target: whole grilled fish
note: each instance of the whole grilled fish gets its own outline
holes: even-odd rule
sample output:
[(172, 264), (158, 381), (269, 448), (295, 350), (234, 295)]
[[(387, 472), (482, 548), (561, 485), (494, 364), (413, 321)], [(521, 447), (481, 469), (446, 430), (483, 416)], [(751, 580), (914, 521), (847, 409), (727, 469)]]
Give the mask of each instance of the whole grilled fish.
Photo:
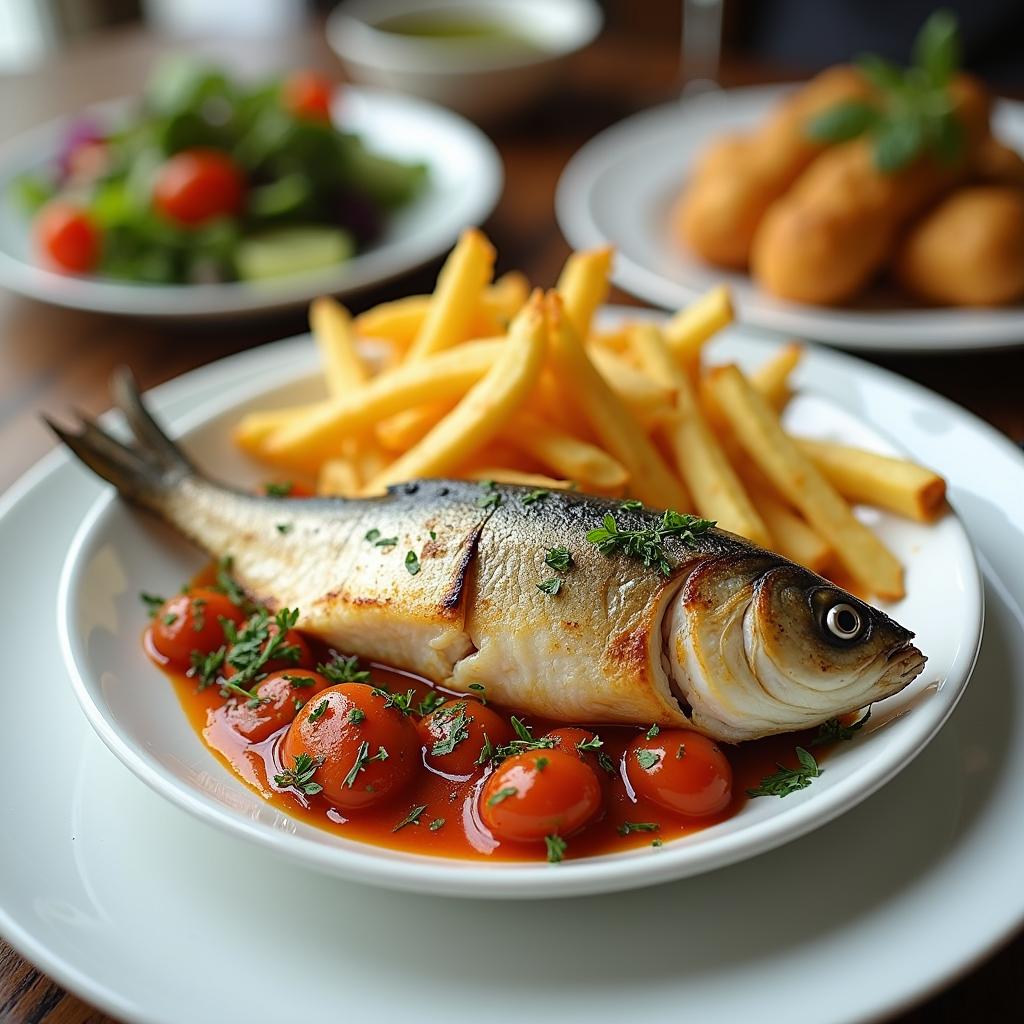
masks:
[[(577, 723), (652, 724), (689, 727), (718, 740), (735, 742), (806, 728), (892, 695), (920, 674), (926, 658), (910, 642), (913, 634), (882, 613), (802, 567), (717, 529), (665, 530), (662, 515), (646, 508), (574, 493), (422, 479), (395, 487), (382, 497), (353, 500), (264, 498), (218, 485), (202, 477), (148, 415), (129, 374), (115, 377), (114, 396), (136, 438), (126, 447), (89, 422), (75, 434), (53, 427), (74, 453), (131, 501), (157, 513), (211, 556), (232, 556), (234, 574), (254, 599), (274, 608), (299, 608), (299, 627), (344, 651), (412, 671), (459, 692), (484, 691), (489, 699), (531, 714)], [(628, 539), (653, 542), (651, 564), (644, 564)], [(588, 533), (612, 526), (620, 537), (599, 547)], [(553, 558), (558, 570), (544, 562), (551, 548), (566, 548), (571, 560)]]

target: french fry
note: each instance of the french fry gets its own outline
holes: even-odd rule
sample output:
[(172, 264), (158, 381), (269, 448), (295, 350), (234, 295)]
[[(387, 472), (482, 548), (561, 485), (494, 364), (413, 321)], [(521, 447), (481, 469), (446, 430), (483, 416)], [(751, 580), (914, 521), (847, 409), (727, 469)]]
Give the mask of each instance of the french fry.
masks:
[(575, 252), (566, 261), (557, 284), (557, 290), (563, 302), (566, 315), (572, 324), (577, 337), (582, 341), (588, 337), (594, 313), (607, 297), (609, 289), (609, 275), (613, 251), (609, 246), (599, 249)]
[(759, 475), (754, 467), (749, 467), (755, 470), (753, 474), (743, 473), (742, 478), (747, 492), (767, 526), (772, 538), (771, 549), (818, 574), (824, 574), (834, 562), (834, 552), (831, 546), (816, 532), (793, 509), (777, 496), (770, 484), (754, 477)]
[(526, 401), (526, 408), (564, 432), (578, 437), (582, 440), (594, 440), (594, 435), (580, 413), (570, 393), (561, 387), (549, 352), (547, 362), (533, 391)]
[(370, 375), (356, 348), (351, 318), (347, 310), (332, 297), (324, 296), (313, 301), (310, 308), (309, 319), (313, 335), (321, 356), (328, 393), (334, 398), (366, 383)]
[(630, 492), (645, 502), (658, 507), (685, 510), (690, 507), (689, 497), (681, 481), (675, 477), (648, 437), (627, 412), (618, 396), (612, 391), (588, 357), (562, 304), (559, 293), (549, 293), (547, 301), (551, 361), (562, 381), (573, 381), (575, 400), (604, 446), (630, 473)]
[(565, 490), (571, 488), (573, 481), (558, 479), (535, 473), (531, 473), (504, 467), (486, 467), (476, 468), (468, 471), (463, 475), (465, 479), (484, 481), (492, 480), (496, 482), (526, 486), (541, 489), (550, 489)]
[[(424, 323), (433, 297), (429, 295), (413, 295), (377, 305), (357, 316), (353, 322), (356, 334), (361, 337), (381, 339), (403, 351), (410, 346)], [(499, 278), (482, 293), (479, 304), (469, 322), (464, 340), (491, 337), (505, 332), (508, 324), (525, 302), (530, 288), (525, 276), (513, 270)]]
[[(323, 461), (339, 454), (342, 440), (374, 425), (378, 420), (417, 404), (461, 396), (491, 369), (507, 345), (506, 340), (482, 340), (463, 344), (453, 351), (443, 352), (414, 363), (404, 364), (372, 380), (358, 391), (318, 404), (301, 417), (294, 417), (264, 440), (260, 454), (267, 461), (307, 468), (314, 473)], [(238, 430), (244, 433), (246, 420), (244, 418)]]
[(451, 402), (433, 402), (402, 411), (377, 424), (376, 435), (382, 446), (389, 451), (399, 454), (411, 447), (424, 437), (455, 405)]
[(856, 518), (844, 500), (810, 460), (784, 432), (774, 411), (734, 364), (713, 368), (707, 376), (708, 384), (737, 441), (784, 497), (798, 509), (815, 529), (833, 545), (838, 560), (851, 576), (872, 593), (893, 601), (904, 596), (902, 566), (875, 534)]
[(790, 343), (782, 348), (773, 356), (761, 365), (750, 376), (751, 383), (777, 412), (785, 408), (792, 394), (789, 382), (790, 375), (802, 358), (804, 348), (796, 343)]
[(407, 360), (415, 361), (462, 342), (467, 336), (467, 330), (475, 311), (479, 306), (482, 294), (492, 277), (495, 251), (483, 234), (475, 229), (466, 229), (448, 257), (440, 272), (427, 314), (407, 353)]
[(233, 441), (247, 453), (260, 458), (266, 440), (276, 432), (286, 426), (303, 420), (317, 411), (326, 408), (329, 403), (323, 401), (301, 406), (272, 410), (262, 410), (245, 415), (233, 428)]
[(729, 289), (723, 285), (714, 288), (675, 314), (664, 327), (665, 340), (674, 355), (695, 381), (699, 374), (702, 347), (714, 334), (733, 321), (734, 313)]
[(852, 502), (872, 505), (886, 509), (920, 522), (930, 522), (939, 515), (945, 504), (946, 484), (944, 479), (932, 471), (909, 461), (835, 443), (800, 438), (796, 440), (797, 447), (808, 457), (843, 497)]
[(606, 332), (591, 332), (586, 344), (588, 351), (593, 347), (607, 350), (617, 355), (626, 356), (630, 349), (629, 331), (626, 327), (618, 330)]
[(635, 325), (631, 335), (633, 346), (643, 366), (654, 380), (674, 389), (676, 397), (676, 415), (662, 425), (661, 430), (673, 454), (677, 469), (692, 494), (696, 509), (702, 516), (716, 520), (721, 528), (741, 535), (762, 546), (771, 547), (770, 530), (750, 499), (744, 487), (714, 435), (705, 422), (688, 376), (674, 359), (658, 327), (649, 323)]
[(591, 489), (608, 493), (620, 492), (630, 478), (624, 466), (600, 448), (561, 431), (528, 412), (519, 412), (511, 419), (502, 435), (506, 441), (521, 449), (567, 480), (573, 481), (585, 490)]
[(317, 494), (328, 496), (355, 497), (360, 494), (361, 486), (360, 474), (350, 458), (337, 457), (324, 462), (317, 476)]
[[(545, 319), (539, 291), (528, 303), (512, 323), (503, 351), (484, 377), (476, 383), (454, 409), (431, 430), (419, 443), (397, 459), (367, 485), (366, 491), (373, 493), (390, 484), (418, 477), (443, 475), (469, 458), (492, 439), (521, 404), (539, 376), (544, 360), (546, 342)], [(450, 355), (459, 355), (465, 351), (464, 346)]]
[(603, 349), (591, 347), (586, 353), (607, 384), (618, 396), (629, 411), (648, 431), (665, 417), (671, 415), (674, 409), (674, 391), (671, 386), (658, 382), (625, 360), (622, 356)]

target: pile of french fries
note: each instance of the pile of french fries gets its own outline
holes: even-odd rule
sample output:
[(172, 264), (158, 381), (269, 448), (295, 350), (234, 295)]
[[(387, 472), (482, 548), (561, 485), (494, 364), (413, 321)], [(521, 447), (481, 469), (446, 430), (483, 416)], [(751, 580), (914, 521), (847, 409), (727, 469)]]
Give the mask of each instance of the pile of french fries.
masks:
[(734, 365), (707, 366), (703, 356), (704, 344), (734, 318), (727, 289), (717, 287), (660, 326), (641, 321), (603, 332), (593, 320), (609, 289), (610, 248), (572, 253), (553, 291), (533, 290), (517, 272), (493, 280), (495, 250), (477, 229), (464, 232), (442, 268), (433, 294), (381, 304), (354, 318), (332, 298), (320, 298), (311, 306), (311, 325), (322, 359), (328, 397), (302, 406), (250, 413), (236, 425), (235, 440), (246, 453), (290, 475), (313, 479), (321, 495), (363, 496), (380, 493), (392, 484), (418, 477), (449, 477), (517, 483), (545, 489), (574, 488), (601, 495), (639, 498), (651, 506), (694, 512), (820, 573), (840, 578), (865, 594), (894, 601), (904, 595), (903, 566), (852, 510), (852, 504), (869, 504), (927, 523), (946, 505), (944, 479), (916, 464), (835, 443), (791, 437), (779, 421), (802, 348), (786, 345), (749, 376)]

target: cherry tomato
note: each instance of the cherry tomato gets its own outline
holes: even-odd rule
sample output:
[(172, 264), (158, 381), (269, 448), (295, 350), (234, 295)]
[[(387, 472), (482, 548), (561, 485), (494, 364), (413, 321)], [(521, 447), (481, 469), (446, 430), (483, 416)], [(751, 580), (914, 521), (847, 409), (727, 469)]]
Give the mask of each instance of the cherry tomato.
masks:
[[(307, 642), (297, 630), (288, 630), (284, 639), (278, 650), (286, 652), (282, 655), (270, 658), (261, 668), (261, 672), (271, 673), (298, 668), (309, 668), (314, 664), (315, 660)], [(267, 626), (267, 639), (261, 648), (264, 649), (280, 632), (278, 625), (272, 619)], [(227, 661), (224, 666), (224, 675), (229, 678), (237, 674), (238, 668)], [(254, 619), (249, 619), (241, 629), (250, 629)]]
[(688, 730), (662, 730), (655, 738), (639, 737), (630, 744), (625, 753), (625, 770), (628, 779), (638, 797), (646, 798), (671, 811), (688, 816), (704, 816), (719, 813), (730, 803), (732, 791), (732, 770), (727, 758), (713, 741), (702, 735)]
[(557, 749), (541, 749), (514, 756), (504, 761), (488, 779), (481, 792), (479, 806), (481, 819), (496, 838), (513, 841), (537, 841), (554, 834), (568, 835), (583, 827), (600, 809), (602, 798), (601, 785), (594, 771), (576, 755)]
[(392, 798), (411, 782), (420, 762), (420, 743), (415, 725), (398, 708), (386, 706), (386, 694), (365, 683), (345, 683), (319, 691), (294, 719), (281, 747), (282, 760), (287, 770), (294, 768), (296, 758), (305, 755), (320, 763), (312, 778), (329, 802), (342, 811), (355, 811)]
[(228, 711), (228, 718), (233, 728), (251, 742), (260, 742), (284, 726), (289, 725), (300, 711), (308, 705), (314, 696), (330, 685), (329, 681), (318, 673), (303, 669), (293, 669), (269, 674), (257, 687), (256, 695), (261, 703), (253, 707), (250, 702), (241, 700), (231, 705)]
[(154, 648), (177, 668), (184, 670), (191, 666), (192, 651), (208, 654), (226, 642), (221, 617), (240, 624), (245, 614), (221, 592), (207, 588), (197, 588), (167, 599), (154, 616), (151, 635)]
[(295, 116), (313, 120), (330, 121), (331, 115), (330, 109), (333, 85), (329, 79), (312, 71), (297, 71), (288, 76), (283, 83), (281, 97), (284, 108)]
[(154, 187), (154, 201), (157, 208), (168, 218), (182, 225), (195, 226), (217, 217), (238, 214), (242, 209), (245, 187), (245, 181), (241, 171), (231, 158), (220, 151), (207, 149), (193, 149), (180, 152), (165, 162), (158, 172)]
[(475, 700), (454, 700), (445, 703), (423, 719), (419, 725), (420, 736), (426, 751), (427, 764), (443, 773), (455, 776), (470, 776), (482, 766), (481, 758), (488, 743), (492, 749), (509, 742), (512, 737), (511, 728), (500, 715)]
[(99, 261), (101, 244), (101, 232), (83, 209), (70, 203), (59, 201), (47, 203), (35, 220), (35, 233), (37, 244), (47, 259), (61, 270), (73, 273), (85, 273), (94, 269)]

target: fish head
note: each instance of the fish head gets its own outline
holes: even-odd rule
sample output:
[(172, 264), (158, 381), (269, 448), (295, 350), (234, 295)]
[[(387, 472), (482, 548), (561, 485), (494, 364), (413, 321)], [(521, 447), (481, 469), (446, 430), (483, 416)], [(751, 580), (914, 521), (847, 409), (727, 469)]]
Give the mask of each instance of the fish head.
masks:
[(914, 634), (882, 612), (812, 572), (765, 552), (738, 552), (713, 559), (693, 571), (682, 588), (671, 614), (670, 669), (676, 691), (692, 709), (695, 722), (718, 739), (733, 741), (808, 728), (898, 692), (922, 671), (926, 659), (911, 642)]

